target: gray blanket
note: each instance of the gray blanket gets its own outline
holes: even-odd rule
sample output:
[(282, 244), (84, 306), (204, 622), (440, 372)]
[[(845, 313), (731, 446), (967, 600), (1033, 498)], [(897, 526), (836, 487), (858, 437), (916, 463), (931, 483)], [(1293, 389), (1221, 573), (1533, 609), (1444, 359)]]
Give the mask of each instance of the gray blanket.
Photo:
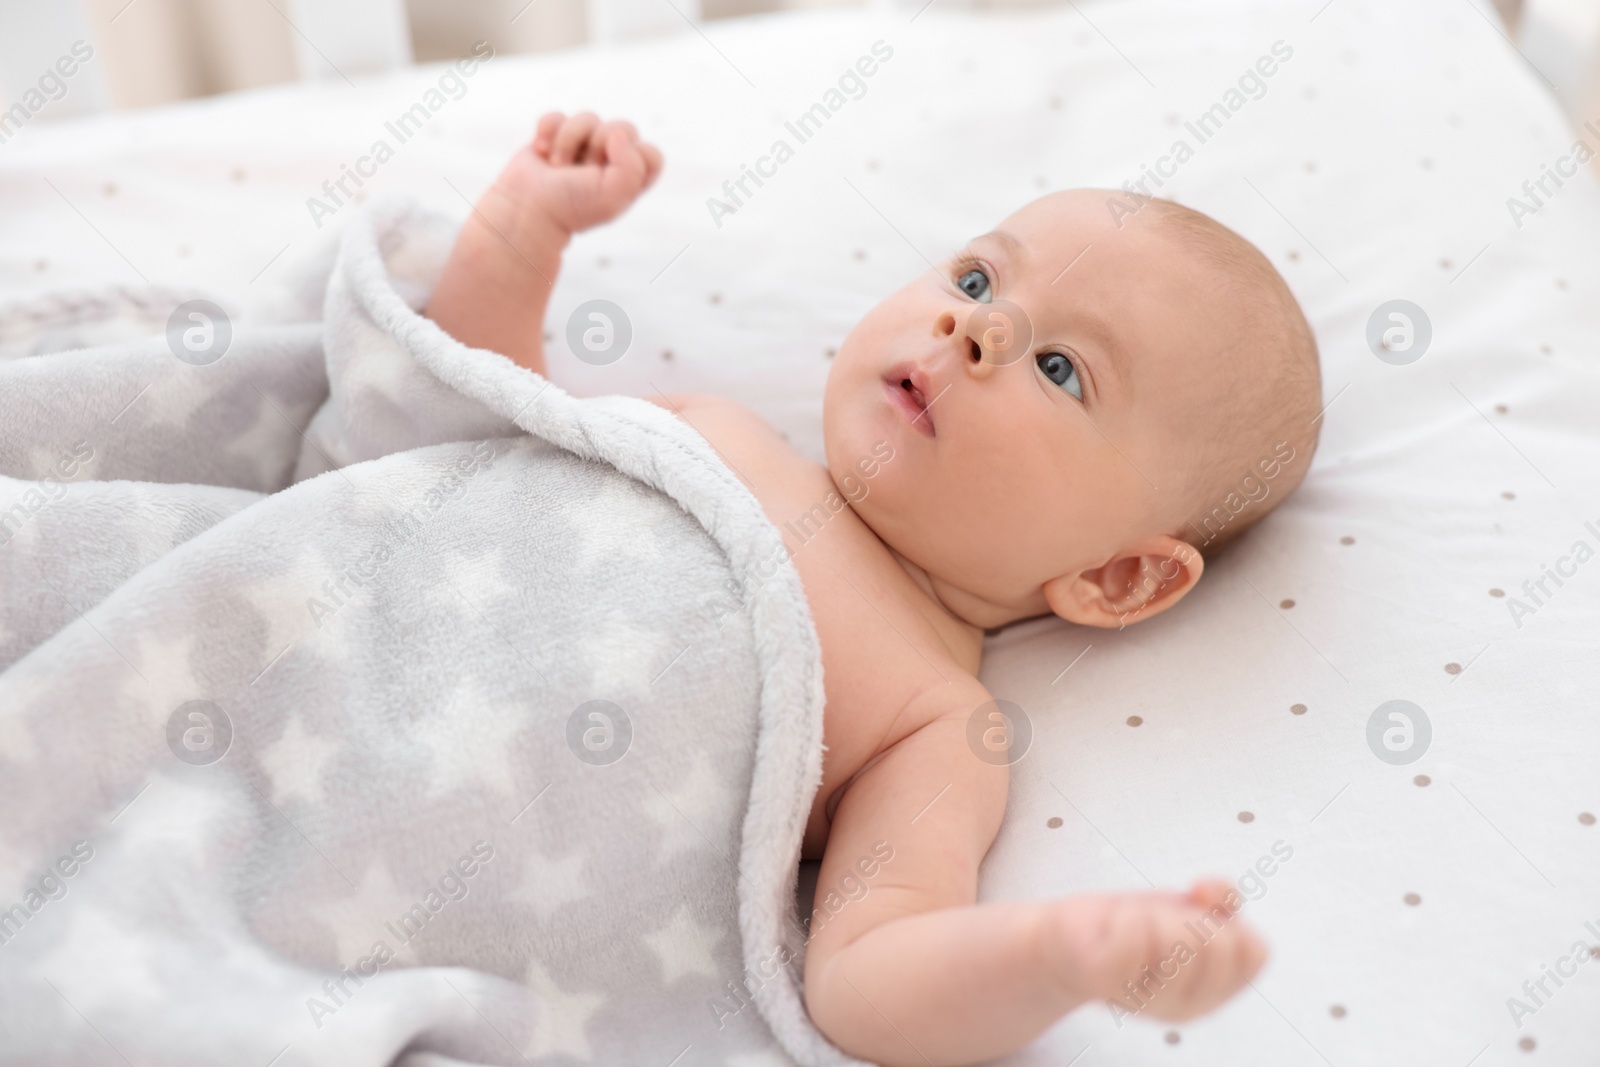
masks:
[(818, 643), (797, 576), (756, 501), (689, 426), (638, 398), (578, 399), (496, 354), (459, 345), (419, 314), (453, 233), (444, 221), (392, 203), (355, 219), (312, 285), (326, 294), (321, 322), (231, 325), (204, 304), (180, 308), (165, 336), (58, 352), (52, 337), (104, 335), (55, 303), (0, 315), (0, 745), (0, 1063), (317, 1065), (846, 1063), (809, 1023), (799, 996), (805, 933), (795, 917), (796, 868), (804, 822), (821, 775), (822, 697)]

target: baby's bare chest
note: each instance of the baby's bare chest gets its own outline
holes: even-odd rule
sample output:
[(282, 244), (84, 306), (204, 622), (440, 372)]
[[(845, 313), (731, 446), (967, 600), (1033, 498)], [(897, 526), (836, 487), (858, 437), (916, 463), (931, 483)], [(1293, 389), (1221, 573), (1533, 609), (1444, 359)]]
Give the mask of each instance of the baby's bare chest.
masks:
[(819, 856), (827, 836), (829, 798), (878, 753), (921, 725), (904, 714), (910, 701), (941, 678), (959, 672), (940, 629), (939, 610), (842, 496), (825, 468), (797, 452), (765, 421), (736, 403), (705, 400), (684, 406), (682, 414), (746, 482), (781, 535), (803, 586), (820, 642), (826, 704), (823, 778), (808, 823), (804, 853)]

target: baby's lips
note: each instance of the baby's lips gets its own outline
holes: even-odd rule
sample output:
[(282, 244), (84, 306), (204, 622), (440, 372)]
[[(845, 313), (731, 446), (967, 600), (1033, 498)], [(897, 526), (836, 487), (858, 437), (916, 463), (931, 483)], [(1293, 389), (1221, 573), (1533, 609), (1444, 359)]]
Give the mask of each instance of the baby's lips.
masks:
[(983, 362), (996, 366), (1005, 366), (1022, 359), (1031, 350), (1034, 333), (1032, 321), (1021, 307), (1007, 300), (1000, 299), (973, 306), (966, 323), (966, 336), (979, 348)]

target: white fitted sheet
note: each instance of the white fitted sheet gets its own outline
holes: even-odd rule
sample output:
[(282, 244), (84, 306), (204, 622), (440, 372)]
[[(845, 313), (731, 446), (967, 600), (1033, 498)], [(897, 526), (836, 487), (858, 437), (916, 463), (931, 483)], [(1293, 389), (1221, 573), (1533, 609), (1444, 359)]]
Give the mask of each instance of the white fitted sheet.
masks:
[[(623, 221), (575, 240), (551, 305), (551, 376), (576, 393), (721, 390), (759, 409), (811, 455), (820, 455), (820, 404), (829, 350), (876, 300), (1046, 188), (1118, 184), (1155, 160), (1278, 39), (1295, 54), (1163, 190), (1218, 217), (1260, 245), (1289, 279), (1319, 334), (1329, 411), (1315, 468), (1299, 494), (1216, 564), (1180, 610), (1117, 634), (1035, 620), (991, 639), (983, 680), (1030, 714), (1035, 742), (1015, 769), (1008, 817), (981, 875), (985, 900), (1187, 884), (1199, 875), (1239, 876), (1281, 840), (1294, 851), (1245, 910), (1275, 949), (1254, 989), (1197, 1023), (1116, 1025), (1103, 1005), (1076, 1012), (1007, 1064), (1592, 1064), (1600, 1034), (1600, 962), (1584, 967), (1518, 1028), (1506, 1002), (1600, 924), (1600, 827), (1578, 817), (1600, 809), (1600, 562), (1589, 562), (1518, 628), (1507, 599), (1581, 540), (1600, 550), (1600, 425), (1596, 351), (1600, 336), (1600, 192), (1585, 170), (1518, 227), (1505, 201), (1567, 152), (1574, 138), (1541, 83), (1470, 0), (1288, 2), (1133, 0), (1007, 15), (836, 12), (744, 19), (649, 44), (491, 61), (372, 181), (462, 213), (544, 108), (631, 117), (668, 155), (662, 181)], [(162, 317), (132, 300), (146, 284), (213, 294), (242, 319), (292, 313), (286, 281), (336, 228), (315, 229), (304, 203), (439, 77), (425, 68), (377, 80), (297, 86), (141, 113), (32, 125), (0, 149), (0, 294), (118, 285), (134, 290), (123, 314)], [(720, 229), (704, 204), (881, 38), (894, 57)], [(573, 306), (596, 296), (619, 302), (634, 321), (634, 348), (613, 367), (587, 367), (565, 351), (562, 326)], [(1431, 352), (1410, 367), (1380, 363), (1363, 341), (1368, 313), (1393, 297), (1423, 305), (1435, 330)], [(1432, 748), (1410, 767), (1381, 763), (1364, 740), (1368, 715), (1390, 698), (1419, 703), (1433, 724)]]

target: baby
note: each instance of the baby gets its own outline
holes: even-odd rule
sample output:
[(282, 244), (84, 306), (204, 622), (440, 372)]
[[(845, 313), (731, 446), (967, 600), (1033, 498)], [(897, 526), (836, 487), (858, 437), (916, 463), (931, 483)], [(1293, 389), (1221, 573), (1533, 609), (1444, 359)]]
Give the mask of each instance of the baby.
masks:
[[(908, 1067), (978, 1063), (1019, 1049), (1071, 1010), (1092, 1000), (1136, 1000), (1161, 1019), (1187, 1019), (1219, 1005), (1255, 976), (1266, 956), (1260, 939), (1232, 915), (1241, 901), (1227, 882), (1200, 882), (1189, 890), (975, 904), (979, 867), (1000, 826), (1009, 787), (1006, 758), (979, 758), (968, 725), (993, 699), (977, 679), (985, 631), (1048, 612), (1079, 625), (1116, 628), (1172, 608), (1202, 577), (1204, 559), (1271, 510), (1303, 477), (1316, 442), (1321, 392), (1315, 338), (1282, 278), (1252, 245), (1206, 216), (1167, 201), (1140, 198), (1131, 217), (1121, 194), (1082, 190), (1045, 195), (870, 310), (838, 348), (827, 383), (823, 417), (827, 467), (809, 461), (751, 410), (717, 395), (653, 396), (695, 428), (745, 482), (789, 544), (821, 642), (826, 697), (823, 778), (804, 836), (803, 856), (821, 859), (818, 899), (884, 841), (894, 850), (865, 895), (814, 928), (803, 964), (806, 1007), (821, 1032), (854, 1057)], [(627, 123), (550, 113), (480, 201), (460, 233), (426, 313), (462, 343), (496, 351), (543, 375), (542, 323), (562, 252), (573, 234), (615, 218), (657, 178), (663, 157)], [(833, 494), (858, 498), (802, 544), (783, 523)], [(1240, 503), (1241, 477), (1272, 478), (1279, 492)], [(875, 470), (870, 495), (844, 493), (864, 463)], [(1170, 962), (1196, 929), (1208, 933), (1203, 948)]]

